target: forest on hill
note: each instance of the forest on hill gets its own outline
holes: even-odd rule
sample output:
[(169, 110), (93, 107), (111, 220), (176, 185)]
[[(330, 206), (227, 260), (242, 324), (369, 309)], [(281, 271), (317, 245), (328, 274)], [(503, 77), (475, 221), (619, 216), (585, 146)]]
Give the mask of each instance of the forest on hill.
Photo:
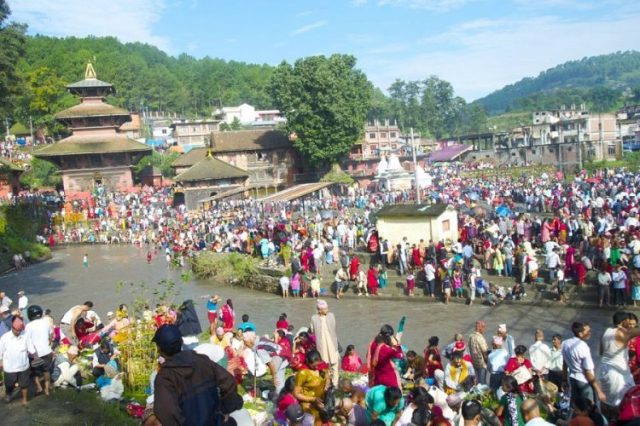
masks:
[[(275, 67), (268, 65), (252, 64), (207, 57), (198, 59), (183, 53), (175, 58), (155, 47), (141, 43), (123, 43), (113, 37), (59, 38), (39, 35), (24, 37), (24, 52), (17, 64), (17, 86), (13, 121), (27, 122), (31, 116), (35, 125), (48, 127), (53, 134), (61, 130), (52, 118), (55, 113), (76, 103), (76, 99), (64, 91), (65, 85), (82, 79), (86, 63), (92, 61), (99, 79), (114, 84), (118, 93), (107, 101), (135, 112), (144, 109), (175, 112), (187, 117), (206, 116), (221, 105), (228, 106), (248, 103), (258, 108), (271, 108), (275, 105), (268, 89)], [(413, 128), (424, 135), (440, 137), (467, 132), (484, 130), (486, 119), (480, 107), (468, 105), (464, 99), (455, 95), (452, 84), (431, 75), (422, 81), (396, 81), (389, 89), (390, 96), (377, 89), (372, 89), (372, 103), (369, 108), (368, 119), (395, 119), (403, 129)]]
[(560, 105), (583, 104), (592, 111), (611, 111), (622, 106), (626, 103), (640, 103), (640, 51), (626, 51), (603, 55), (583, 58), (558, 65), (542, 72), (536, 77), (528, 77), (494, 92), (472, 103), (483, 107), (489, 116), (514, 111), (530, 111), (546, 109), (557, 109)]

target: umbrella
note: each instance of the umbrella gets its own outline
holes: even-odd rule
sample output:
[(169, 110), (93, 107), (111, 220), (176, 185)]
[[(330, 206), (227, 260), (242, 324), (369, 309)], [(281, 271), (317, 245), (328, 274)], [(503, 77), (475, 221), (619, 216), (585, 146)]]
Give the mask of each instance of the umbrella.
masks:
[(510, 215), (512, 213), (511, 212), (510, 208), (506, 205), (503, 204), (496, 209), (496, 214), (497, 212), (498, 216), (506, 217)]

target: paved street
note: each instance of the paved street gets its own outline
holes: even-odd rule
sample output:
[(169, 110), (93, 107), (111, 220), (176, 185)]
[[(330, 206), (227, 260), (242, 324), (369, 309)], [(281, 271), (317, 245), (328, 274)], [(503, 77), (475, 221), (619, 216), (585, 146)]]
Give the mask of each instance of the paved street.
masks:
[[(52, 309), (55, 317), (59, 318), (72, 305), (91, 299), (102, 317), (109, 311), (114, 311), (119, 303), (131, 303), (143, 293), (143, 282), (148, 287), (145, 293), (150, 304), (155, 305), (157, 298), (152, 293), (156, 290), (162, 292), (165, 288), (157, 283), (165, 278), (176, 282), (176, 303), (188, 298), (195, 299), (201, 322), (206, 321), (205, 302), (200, 296), (215, 293), (234, 300), (238, 321), (242, 313), (249, 313), (262, 334), (273, 330), (279, 313), (286, 312), (294, 326), (307, 325), (314, 308), (314, 300), (283, 300), (277, 296), (208, 282), (182, 282), (178, 271), (169, 271), (162, 256), (156, 257), (151, 265), (146, 264), (145, 252), (131, 246), (75, 246), (54, 250), (52, 260), (32, 266), (21, 273), (12, 273), (0, 278), (0, 286), (15, 302), (17, 290), (24, 289), (31, 301)], [(595, 349), (596, 339), (610, 322), (612, 311), (590, 310), (559, 306), (550, 308), (511, 304), (492, 308), (485, 306), (467, 306), (460, 304), (423, 303), (419, 301), (397, 300), (373, 300), (372, 296), (339, 300), (328, 298), (331, 311), (335, 312), (338, 321), (340, 342), (343, 347), (353, 342), (363, 357), (366, 345), (384, 322), (396, 326), (402, 314), (408, 316), (404, 342), (410, 348), (422, 350), (430, 335), (438, 335), (444, 344), (448, 343), (456, 331), (468, 333), (478, 318), (487, 321), (489, 332), (493, 332), (499, 323), (508, 323), (518, 343), (529, 345), (533, 342), (532, 330), (536, 327), (544, 328), (549, 341), (552, 333), (569, 336), (571, 322), (578, 319), (591, 321), (595, 331), (591, 346)], [(89, 268), (83, 268), (82, 257), (85, 252), (89, 254)], [(121, 281), (134, 284), (133, 288), (128, 283), (118, 292), (117, 283)]]

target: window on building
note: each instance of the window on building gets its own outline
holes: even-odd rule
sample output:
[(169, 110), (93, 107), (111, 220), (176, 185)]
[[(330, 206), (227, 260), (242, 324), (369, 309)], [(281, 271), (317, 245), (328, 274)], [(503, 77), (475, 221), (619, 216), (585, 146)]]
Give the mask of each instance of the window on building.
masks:
[(167, 129), (162, 129), (162, 134), (164, 134), (162, 135), (167, 134)]
[(442, 221), (442, 231), (445, 232), (449, 231), (450, 229), (450, 220), (447, 219)]
[(396, 132), (390, 132), (390, 138), (396, 138)]
[(387, 134), (386, 132), (382, 132), (381, 134), (381, 138), (387, 138)]
[(615, 156), (616, 154), (616, 146), (614, 145), (608, 145), (608, 155), (611, 156)]
[(376, 139), (376, 134), (374, 133), (369, 133), (369, 139)]
[(195, 133), (197, 132), (197, 128), (196, 127), (192, 127), (192, 132)]

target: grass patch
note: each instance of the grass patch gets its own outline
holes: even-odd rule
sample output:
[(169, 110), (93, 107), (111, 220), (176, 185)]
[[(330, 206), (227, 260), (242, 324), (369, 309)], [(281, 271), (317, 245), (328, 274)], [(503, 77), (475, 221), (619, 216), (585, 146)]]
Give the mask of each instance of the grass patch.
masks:
[[(95, 425), (116, 425), (131, 426), (139, 424), (136, 420), (132, 418), (124, 411), (124, 407), (120, 403), (112, 402), (106, 402), (101, 399), (97, 392), (90, 391), (60, 390), (56, 390), (51, 396), (52, 404), (62, 408), (69, 413), (69, 417), (62, 424)], [(43, 416), (51, 416), (53, 413), (42, 411)], [(52, 424), (48, 422), (44, 424)]]

